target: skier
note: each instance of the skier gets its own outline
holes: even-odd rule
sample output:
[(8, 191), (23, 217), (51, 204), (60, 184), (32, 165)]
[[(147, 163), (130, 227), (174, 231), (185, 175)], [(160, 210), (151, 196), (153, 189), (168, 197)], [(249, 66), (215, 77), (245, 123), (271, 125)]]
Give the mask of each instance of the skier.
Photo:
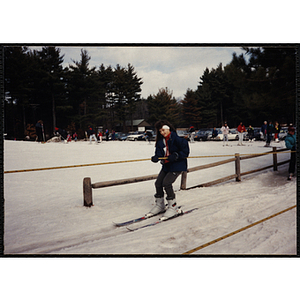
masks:
[(109, 131), (107, 128), (105, 132), (106, 140), (107, 141), (109, 141)]
[(239, 143), (237, 144), (241, 146), (243, 145), (242, 141), (243, 143), (243, 137), (244, 133), (246, 130), (246, 129), (242, 122), (240, 122), (240, 124), (237, 129), (239, 138)]
[(77, 141), (78, 137), (77, 133), (75, 132), (73, 135), (73, 140), (74, 138), (75, 142)]
[(99, 140), (100, 144), (102, 141), (103, 135), (101, 131), (100, 131), (98, 135)]
[(279, 133), (281, 129), (281, 127), (278, 122), (275, 122), (274, 130), (275, 136), (274, 135), (275, 141), (275, 142), (279, 142)]
[(90, 126), (89, 127), (88, 132), (90, 143), (91, 144), (92, 142), (92, 138), (97, 144), (97, 141), (94, 129)]
[(264, 121), (264, 123), (261, 127), (261, 131), (263, 135), (264, 139), (265, 140), (266, 140), (267, 134), (267, 121)]
[(71, 134), (69, 133), (68, 132), (67, 138), (67, 142), (71, 142), (72, 140)]
[(296, 141), (295, 128), (291, 126), (288, 129), (288, 133), (285, 139), (285, 144), (287, 148), (288, 149), (292, 151), (291, 154), (289, 165), (289, 169), (288, 171), (289, 173), (288, 180), (292, 180), (291, 179), (294, 175), (295, 171), (296, 155)]
[(36, 128), (37, 140), (38, 142), (42, 142), (44, 140), (43, 137), (43, 122), (44, 121), (40, 120), (36, 123), (35, 128)]
[(114, 130), (112, 130), (112, 134), (111, 137), (112, 141), (115, 141), (116, 134)]
[(56, 127), (55, 128), (55, 135), (57, 135), (61, 137), (65, 140), (66, 140), (67, 136), (67, 132), (63, 129)]
[(250, 142), (252, 142), (252, 141), (254, 137), (254, 130), (252, 126), (250, 124), (247, 131), (248, 133), (248, 137)]
[(150, 131), (145, 131), (144, 135), (145, 139), (146, 142), (148, 139), (149, 144), (151, 144), (152, 132)]
[(270, 143), (272, 139), (272, 135), (274, 131), (274, 127), (271, 121), (269, 121), (267, 125), (267, 139), (265, 147), (269, 147), (270, 145)]
[[(181, 213), (181, 211), (177, 206), (174, 190), (172, 185), (180, 174), (184, 171), (187, 171), (187, 158), (189, 154), (189, 146), (188, 141), (178, 136), (174, 127), (167, 121), (159, 121), (155, 124), (156, 134), (155, 155), (150, 158), (152, 162), (156, 163), (161, 159), (162, 167), (160, 173), (159, 173), (155, 183), (156, 192), (155, 197), (155, 201), (156, 205), (145, 215), (148, 217), (164, 212), (165, 212), (161, 220), (165, 220)], [(168, 203), (167, 210), (164, 201), (164, 190), (167, 195), (166, 199)]]
[(225, 146), (225, 142), (226, 142), (226, 146), (228, 146), (228, 140), (229, 128), (226, 122), (225, 122), (223, 127), (222, 125), (221, 131), (223, 135), (223, 146)]
[(189, 132), (190, 141), (193, 143), (194, 142), (195, 130), (194, 126), (190, 126), (188, 133)]

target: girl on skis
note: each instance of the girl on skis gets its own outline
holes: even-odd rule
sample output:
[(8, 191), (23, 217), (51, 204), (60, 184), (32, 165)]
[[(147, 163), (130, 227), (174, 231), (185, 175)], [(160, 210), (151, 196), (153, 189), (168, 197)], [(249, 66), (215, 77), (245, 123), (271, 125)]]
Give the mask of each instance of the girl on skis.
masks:
[[(178, 208), (176, 203), (174, 190), (172, 185), (180, 174), (184, 171), (187, 171), (187, 158), (190, 151), (188, 141), (178, 136), (174, 127), (167, 121), (159, 121), (155, 124), (156, 134), (155, 154), (151, 159), (152, 162), (157, 163), (160, 159), (162, 166), (160, 173), (159, 173), (155, 183), (156, 192), (155, 197), (155, 205), (145, 217), (148, 217), (165, 212), (161, 220), (164, 220), (175, 216), (181, 212)], [(167, 195), (166, 199), (168, 204), (167, 209), (164, 202), (164, 191)]]

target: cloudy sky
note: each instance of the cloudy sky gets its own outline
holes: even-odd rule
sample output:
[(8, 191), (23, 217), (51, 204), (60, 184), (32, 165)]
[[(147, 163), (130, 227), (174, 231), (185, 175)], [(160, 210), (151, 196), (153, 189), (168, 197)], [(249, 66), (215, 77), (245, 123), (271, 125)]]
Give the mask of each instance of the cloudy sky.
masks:
[(150, 94), (154, 95), (158, 93), (159, 89), (167, 87), (171, 91), (173, 91), (173, 95), (176, 99), (183, 98), (188, 88), (195, 90), (205, 69), (209, 69), (216, 68), (221, 62), (224, 66), (232, 60), (232, 55), (235, 51), (238, 55), (245, 52), (239, 47), (186, 47), (172, 46), (164, 47), (160, 46), (134, 47), (135, 46), (95, 47), (88, 46), (76, 47), (72, 46), (66, 47), (61, 47), (57, 46), (61, 49), (61, 54), (64, 54), (64, 66), (68, 66), (69, 64), (73, 64), (72, 60), (80, 61), (81, 48), (87, 50), (91, 59), (88, 66), (98, 68), (103, 63), (106, 67), (110, 66), (114, 68), (118, 64), (122, 67), (127, 67), (129, 62), (134, 68), (138, 77), (142, 78), (142, 97), (147, 98)]

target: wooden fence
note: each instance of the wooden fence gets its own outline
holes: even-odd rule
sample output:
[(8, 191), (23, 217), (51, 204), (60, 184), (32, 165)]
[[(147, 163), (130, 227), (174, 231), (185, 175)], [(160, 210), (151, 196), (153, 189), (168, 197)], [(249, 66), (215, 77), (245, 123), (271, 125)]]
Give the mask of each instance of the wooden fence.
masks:
[[(282, 149), (276, 150), (276, 147), (273, 147), (273, 151), (269, 152), (257, 154), (253, 154), (242, 156), (238, 153), (235, 154), (233, 158), (228, 159), (191, 168), (189, 168), (187, 172), (182, 172), (181, 180), (180, 189), (185, 190), (201, 187), (206, 187), (221, 183), (229, 180), (236, 179), (236, 181), (241, 181), (241, 177), (249, 174), (261, 171), (273, 167), (273, 170), (276, 171), (278, 166), (289, 162), (289, 160), (284, 161), (279, 163), (277, 161), (277, 153), (288, 150), (286, 149)], [(235, 161), (235, 174), (230, 175), (219, 179), (187, 188), (187, 173), (188, 173), (229, 163)], [(157, 174), (153, 175), (143, 176), (125, 179), (108, 181), (95, 183), (91, 183), (91, 178), (87, 177), (83, 179), (83, 194), (84, 206), (91, 207), (93, 204), (92, 190), (94, 189), (107, 187), (119, 185), (128, 184), (156, 179), (158, 175)], [(253, 170), (241, 173), (241, 160), (243, 160), (271, 154), (273, 155), (273, 164), (268, 166)]]

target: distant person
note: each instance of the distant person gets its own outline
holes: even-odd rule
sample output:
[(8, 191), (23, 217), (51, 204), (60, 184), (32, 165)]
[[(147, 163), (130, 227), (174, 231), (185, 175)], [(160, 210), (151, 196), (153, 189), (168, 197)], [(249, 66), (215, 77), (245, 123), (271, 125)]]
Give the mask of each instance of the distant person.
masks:
[(277, 121), (275, 123), (274, 129), (275, 137), (274, 135), (275, 142), (279, 142), (279, 135), (281, 128), (281, 127)]
[(261, 127), (261, 131), (263, 135), (265, 141), (267, 138), (267, 121), (264, 121), (263, 125)]
[(269, 121), (267, 125), (267, 138), (265, 147), (269, 147), (273, 136), (272, 136), (274, 131), (274, 127), (271, 121)]
[(88, 126), (88, 132), (87, 130), (90, 142), (91, 145), (92, 141), (93, 139), (97, 144), (97, 140), (96, 137), (95, 132), (92, 126)]
[(237, 129), (239, 138), (239, 141), (238, 145), (242, 146), (243, 144), (243, 140), (244, 134), (246, 131), (246, 129), (244, 125), (243, 126), (243, 122), (240, 122), (240, 124)]
[(115, 139), (116, 134), (114, 130), (112, 132), (112, 141), (116, 140)]
[(99, 142), (101, 143), (103, 138), (103, 135), (101, 130), (98, 135)]
[(151, 140), (152, 136), (153, 136), (151, 131), (145, 131), (144, 135), (145, 139), (145, 140), (149, 142), (149, 144), (151, 144)]
[(291, 153), (288, 172), (289, 172), (288, 180), (291, 180), (294, 175), (295, 171), (296, 155), (296, 141), (295, 128), (291, 126), (289, 126), (288, 129), (288, 133), (285, 139), (285, 142), (286, 148), (292, 151)]
[(254, 137), (254, 129), (250, 124), (247, 130), (249, 141), (252, 142)]
[(212, 133), (212, 138), (216, 138), (218, 135), (218, 130), (217, 132), (216, 127), (214, 127)]
[(106, 140), (107, 141), (109, 141), (109, 131), (107, 128), (105, 132)]
[(44, 121), (40, 120), (36, 123), (35, 127), (37, 136), (37, 140), (38, 142), (42, 142), (44, 141), (43, 134), (43, 122)]
[(194, 126), (190, 126), (188, 133), (189, 132), (190, 141), (193, 143), (194, 142), (195, 130)]
[(67, 138), (67, 142), (71, 142), (72, 140), (71, 134), (69, 133), (68, 132)]
[(226, 142), (226, 146), (228, 146), (228, 142), (229, 126), (228, 127), (227, 123), (226, 121), (222, 127), (221, 126), (221, 131), (223, 135), (223, 146), (225, 146), (225, 142)]
[(60, 136), (61, 137), (65, 140), (66, 140), (67, 136), (67, 132), (63, 129), (56, 127), (55, 128), (55, 134)]
[(74, 138), (75, 142), (77, 142), (78, 136), (76, 132), (73, 134), (73, 140)]

